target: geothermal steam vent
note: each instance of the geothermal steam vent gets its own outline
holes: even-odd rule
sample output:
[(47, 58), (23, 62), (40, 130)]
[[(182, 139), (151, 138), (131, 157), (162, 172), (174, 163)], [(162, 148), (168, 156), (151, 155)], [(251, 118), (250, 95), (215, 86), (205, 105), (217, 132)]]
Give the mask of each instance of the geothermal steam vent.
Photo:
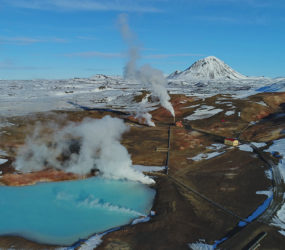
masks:
[(24, 172), (38, 171), (47, 168), (53, 168), (77, 174), (84, 175), (90, 173), (94, 168), (99, 170), (101, 176), (114, 179), (126, 179), (141, 182), (145, 184), (155, 183), (150, 177), (146, 176), (132, 168), (132, 160), (125, 147), (120, 142), (121, 137), (124, 132), (128, 131), (128, 128), (121, 119), (106, 116), (100, 120), (86, 119), (79, 123), (71, 123), (67, 126), (59, 130), (53, 130), (50, 141), (46, 141), (42, 136), (43, 128), (39, 127), (32, 136), (27, 139), (26, 145), (21, 148), (18, 153), (15, 164), (17, 170)]

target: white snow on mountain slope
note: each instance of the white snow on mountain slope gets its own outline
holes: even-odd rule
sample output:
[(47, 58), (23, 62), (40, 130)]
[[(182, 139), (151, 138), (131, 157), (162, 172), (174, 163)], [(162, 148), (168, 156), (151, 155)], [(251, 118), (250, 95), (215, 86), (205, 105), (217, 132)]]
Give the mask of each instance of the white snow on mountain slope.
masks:
[[(177, 70), (168, 76), (168, 87), (172, 89), (173, 93), (179, 93), (183, 89), (187, 89), (188, 95), (212, 95), (215, 93), (231, 94), (240, 97), (244, 97), (255, 94), (257, 93), (256, 89), (260, 89), (260, 91), (276, 91), (276, 89), (281, 92), (284, 82), (284, 78), (277, 78), (275, 79), (263, 77), (248, 77), (241, 74), (234, 70), (222, 61), (214, 56), (209, 56), (196, 62), (187, 69), (181, 72)], [(270, 88), (266, 88), (271, 85), (273, 85)]]
[(182, 71), (177, 70), (175, 71), (166, 77), (169, 79), (172, 79), (179, 75), (181, 72)]
[(210, 56), (203, 59), (199, 60), (193, 64), (188, 68), (182, 72), (178, 72), (176, 71), (173, 73), (168, 77), (169, 79), (198, 80), (237, 80), (246, 79), (247, 77), (237, 72), (230, 67), (222, 61), (214, 56)]

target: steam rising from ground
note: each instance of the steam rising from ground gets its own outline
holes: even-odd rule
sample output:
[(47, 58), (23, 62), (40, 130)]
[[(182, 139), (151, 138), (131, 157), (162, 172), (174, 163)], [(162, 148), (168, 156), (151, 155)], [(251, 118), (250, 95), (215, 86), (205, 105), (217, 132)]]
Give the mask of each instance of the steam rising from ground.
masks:
[(127, 150), (120, 142), (122, 134), (128, 130), (128, 128), (121, 119), (106, 116), (100, 120), (86, 119), (80, 123), (72, 123), (65, 127), (59, 130), (55, 125), (53, 128), (53, 132), (48, 141), (42, 137), (45, 129), (38, 127), (32, 137), (27, 138), (26, 145), (19, 150), (15, 164), (17, 170), (24, 172), (38, 171), (47, 168), (53, 168), (82, 175), (87, 174), (94, 168), (98, 169), (101, 175), (107, 178), (122, 179), (126, 179), (134, 181), (139, 181), (146, 184), (155, 183), (152, 179), (133, 169), (131, 158)]
[(140, 120), (144, 120), (147, 125), (153, 127), (155, 127), (155, 123), (152, 120), (152, 115), (146, 112), (145, 113), (145, 108), (142, 102), (137, 110), (135, 118), (139, 119)]
[(119, 21), (120, 29), (121, 33), (129, 48), (128, 54), (129, 60), (125, 67), (124, 72), (124, 76), (126, 79), (135, 80), (143, 84), (151, 85), (152, 94), (158, 97), (162, 106), (167, 109), (171, 113), (174, 118), (175, 115), (174, 110), (170, 102), (170, 97), (167, 92), (166, 87), (167, 81), (160, 70), (154, 69), (150, 65), (145, 65), (139, 68), (137, 66), (137, 62), (139, 58), (139, 47), (136, 43), (135, 36), (128, 25), (127, 16), (122, 13), (119, 17)]

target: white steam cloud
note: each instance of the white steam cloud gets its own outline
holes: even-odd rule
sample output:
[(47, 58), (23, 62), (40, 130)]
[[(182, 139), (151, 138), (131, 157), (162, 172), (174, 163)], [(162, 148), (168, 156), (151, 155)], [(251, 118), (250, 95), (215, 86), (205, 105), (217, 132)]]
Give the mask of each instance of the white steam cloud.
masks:
[(119, 15), (119, 16), (119, 24), (121, 33), (129, 48), (128, 54), (129, 60), (125, 67), (124, 72), (124, 78), (131, 80), (135, 80), (144, 84), (151, 85), (152, 94), (158, 97), (160, 101), (161, 105), (169, 111), (174, 118), (175, 114), (172, 104), (170, 102), (170, 97), (167, 92), (166, 87), (167, 81), (160, 70), (154, 69), (150, 65), (145, 65), (139, 68), (138, 69), (137, 63), (139, 56), (139, 47), (136, 42), (135, 36), (131, 30), (128, 24), (127, 16), (124, 14)]
[(28, 138), (25, 145), (19, 151), (14, 165), (17, 170), (24, 172), (38, 171), (47, 168), (53, 168), (82, 175), (90, 173), (91, 170), (98, 169), (100, 173), (103, 177), (117, 179), (126, 179), (134, 181), (138, 181), (147, 184), (154, 183), (153, 179), (133, 169), (131, 158), (126, 148), (120, 142), (121, 137), (124, 132), (128, 131), (128, 128), (121, 119), (106, 116), (100, 120), (92, 119), (86, 119), (80, 123), (72, 123), (62, 129), (54, 128), (53, 134), (49, 137), (49, 141), (43, 138), (44, 129), (38, 128), (35, 132), (32, 137)]
[(155, 127), (155, 123), (152, 120), (152, 115), (148, 113), (146, 113), (144, 109), (145, 109), (143, 104), (141, 104), (138, 109), (136, 113), (135, 119), (136, 118), (140, 120), (144, 120), (144, 121), (148, 126)]

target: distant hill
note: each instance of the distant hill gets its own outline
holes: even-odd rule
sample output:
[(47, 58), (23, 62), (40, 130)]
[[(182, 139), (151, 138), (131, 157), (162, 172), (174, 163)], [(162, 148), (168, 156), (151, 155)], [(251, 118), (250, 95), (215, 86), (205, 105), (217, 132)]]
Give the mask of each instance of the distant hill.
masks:
[(212, 56), (210, 56), (203, 59), (199, 60), (190, 66), (190, 67), (183, 71), (176, 71), (169, 75), (167, 79), (188, 80), (234, 80), (247, 79), (247, 77), (243, 75), (232, 69), (232, 68), (216, 57)]

